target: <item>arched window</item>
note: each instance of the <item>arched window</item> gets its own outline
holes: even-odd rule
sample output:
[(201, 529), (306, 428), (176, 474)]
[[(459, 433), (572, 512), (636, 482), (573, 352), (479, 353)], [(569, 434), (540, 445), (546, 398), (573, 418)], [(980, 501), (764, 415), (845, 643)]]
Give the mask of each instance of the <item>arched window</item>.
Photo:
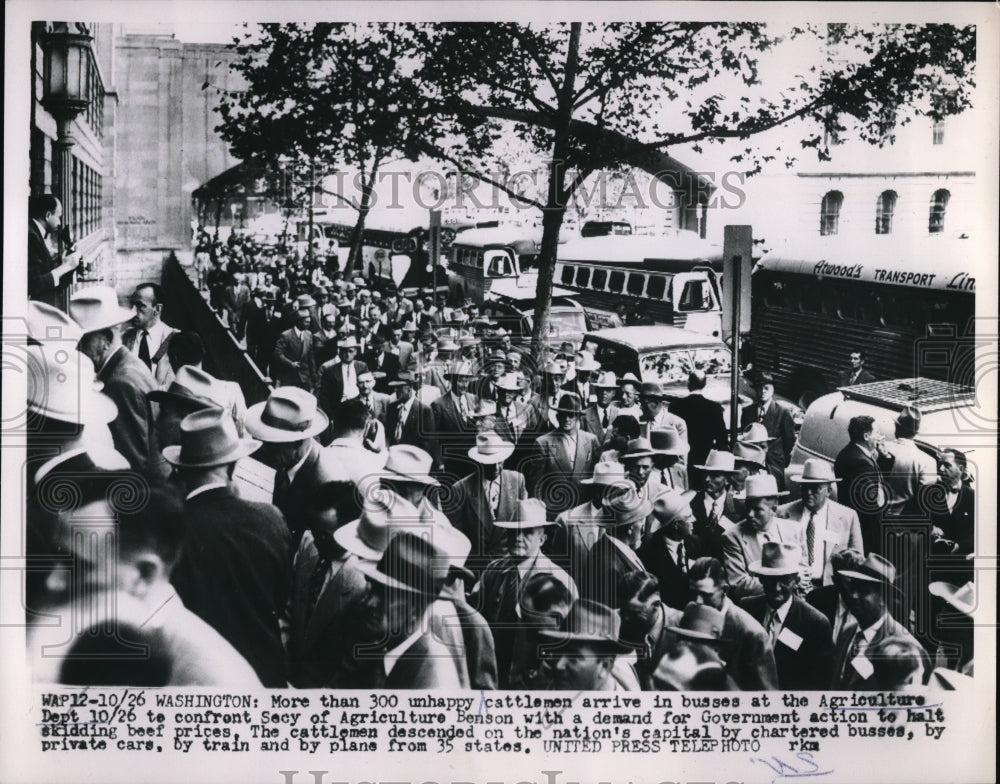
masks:
[(836, 235), (838, 232), (840, 211), (843, 203), (843, 194), (838, 191), (831, 191), (824, 194), (821, 204), (821, 221), (820, 232), (821, 236), (825, 236)]
[(940, 233), (944, 231), (945, 214), (948, 203), (950, 199), (950, 192), (945, 189), (938, 189), (932, 196), (929, 215), (929, 233)]
[(897, 198), (897, 193), (891, 190), (886, 190), (881, 193), (878, 198), (876, 208), (876, 216), (875, 233), (879, 235), (891, 234), (893, 219)]

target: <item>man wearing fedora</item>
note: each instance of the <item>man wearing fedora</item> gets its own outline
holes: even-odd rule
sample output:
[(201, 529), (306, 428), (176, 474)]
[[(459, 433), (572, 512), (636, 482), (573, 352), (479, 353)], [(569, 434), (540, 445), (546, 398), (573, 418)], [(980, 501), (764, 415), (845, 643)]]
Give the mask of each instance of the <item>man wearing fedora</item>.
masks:
[(535, 422), (539, 433), (550, 431), (557, 427), (556, 408), (563, 393), (562, 389), (568, 368), (567, 363), (561, 359), (552, 359), (547, 362), (542, 370), (542, 384), (534, 403), (535, 409)]
[(315, 396), (298, 387), (278, 387), (263, 401), (249, 408), (246, 422), (248, 433), (268, 446), (275, 464), (275, 473), (272, 503), (282, 512), (292, 537), (292, 547), (297, 546), (308, 518), (315, 491), (324, 484), (345, 479), (337, 464), (334, 454), (321, 448), (315, 438), (328, 430), (329, 420), (324, 412), (319, 410)]
[[(180, 444), (180, 423), (186, 416), (199, 410), (221, 408), (217, 402), (216, 386), (212, 377), (196, 368), (182, 365), (166, 390), (154, 390), (146, 396), (159, 407), (155, 422), (156, 441), (160, 448)], [(170, 474), (169, 465), (164, 460), (161, 467), (157, 467), (157, 473), (165, 476)]]
[(801, 555), (796, 545), (769, 541), (763, 545), (761, 560), (751, 565), (750, 569), (762, 583), (764, 595), (747, 597), (739, 603), (768, 633), (773, 648), (779, 685), (782, 690), (821, 690), (827, 688), (830, 679), (833, 648), (830, 623), (821, 613), (797, 596)]
[(338, 358), (327, 363), (321, 368), (317, 396), (321, 409), (331, 419), (335, 419), (338, 407), (345, 401), (359, 396), (360, 392), (358, 381), (359, 376), (370, 369), (365, 363), (356, 359), (358, 344), (353, 335), (341, 339), (338, 345)]
[(107, 286), (94, 286), (78, 290), (70, 299), (69, 314), (84, 332), (79, 343), (79, 351), (89, 357), (93, 363), (97, 380), (103, 384), (103, 391), (116, 405), (118, 413), (109, 425), (115, 448), (126, 458), (133, 470), (152, 476), (160, 462), (157, 453), (154, 410), (146, 394), (159, 388), (149, 368), (125, 348), (121, 341), (122, 325), (133, 318), (135, 311), (120, 307), (115, 290)]
[(499, 682), (500, 688), (546, 690), (550, 687), (540, 651), (539, 633), (544, 629), (557, 630), (563, 625), (573, 603), (573, 596), (563, 583), (550, 574), (542, 572), (533, 574), (525, 580), (520, 587), (517, 613), (519, 620), (514, 633), (513, 653), (508, 678), (501, 672)]
[(485, 431), (476, 435), (476, 443), (467, 453), (477, 469), (454, 484), (450, 495), (453, 504), (448, 511), (453, 525), (470, 539), (472, 546), (472, 558), (470, 566), (477, 573), (490, 562), (506, 554), (506, 537), (504, 529), (494, 526), (495, 520), (511, 520), (517, 512), (517, 503), (527, 498), (524, 476), (520, 472), (504, 469), (504, 462), (513, 454), (514, 446), (492, 431)]
[(587, 554), (580, 583), (581, 590), (584, 596), (611, 607), (619, 608), (622, 590), (621, 583), (626, 574), (636, 571), (645, 571), (645, 567), (636, 552), (639, 546), (647, 518), (653, 509), (651, 503), (631, 493), (624, 493), (609, 500), (606, 507), (609, 514), (601, 518), (599, 524), (605, 529), (605, 535), (598, 538)]
[(575, 375), (564, 388), (566, 391), (576, 393), (586, 406), (590, 405), (593, 396), (592, 381), (593, 375), (600, 370), (601, 366), (595, 359), (592, 352), (585, 350), (575, 352), (574, 359)]
[(620, 585), (619, 604), (618, 609), (621, 620), (620, 641), (632, 649), (636, 656), (635, 670), (643, 690), (653, 690), (652, 675), (662, 658), (672, 646), (678, 637), (668, 628), (678, 624), (682, 617), (682, 611), (665, 605), (661, 598), (659, 582), (652, 573), (641, 571), (633, 571), (623, 576)]
[(833, 569), (830, 558), (838, 549), (852, 549), (864, 552), (860, 521), (854, 510), (830, 499), (831, 488), (838, 481), (829, 462), (819, 458), (808, 458), (805, 463), (801, 474), (789, 477), (800, 487), (802, 499), (778, 507), (777, 513), (780, 518), (799, 522), (803, 533), (806, 559), (812, 586), (831, 585), (833, 581)]
[(921, 413), (918, 409), (908, 406), (900, 412), (895, 421), (895, 440), (886, 443), (886, 447), (894, 458), (892, 470), (885, 475), (889, 499), (886, 514), (891, 515), (900, 515), (907, 505), (920, 491), (923, 486), (936, 482), (936, 467), (934, 458), (920, 449), (914, 441), (914, 437), (918, 434), (922, 417)]
[(745, 428), (754, 423), (763, 424), (768, 436), (766, 468), (774, 476), (780, 487), (784, 487), (784, 471), (790, 459), (796, 436), (794, 420), (790, 411), (784, 404), (774, 399), (774, 377), (769, 373), (761, 372), (755, 382), (756, 402), (742, 410), (741, 427)]
[(271, 371), (277, 386), (295, 386), (312, 392), (316, 379), (316, 369), (314, 361), (312, 325), (313, 319), (311, 308), (316, 304), (310, 295), (302, 295), (295, 301), (294, 325), (279, 336), (275, 344), (271, 365)]
[(417, 447), (431, 455), (436, 470), (440, 467), (439, 442), (433, 413), (428, 405), (417, 398), (417, 391), (420, 386), (420, 382), (411, 371), (401, 371), (397, 379), (390, 383), (390, 388), (394, 390), (396, 399), (389, 404), (385, 420), (387, 441), (390, 447), (395, 445), (406, 444)]
[(533, 407), (519, 399), (523, 392), (522, 373), (506, 373), (496, 381), (497, 397), (497, 412), (498, 432), (517, 446), (515, 458), (518, 462), (530, 453), (529, 446), (530, 434), (534, 432), (537, 426)]
[(690, 447), (688, 476), (690, 487), (701, 489), (704, 475), (698, 465), (703, 464), (711, 450), (727, 450), (729, 440), (724, 418), (722, 406), (718, 403), (705, 397), (704, 392), (707, 382), (707, 377), (703, 370), (692, 370), (687, 379), (688, 395), (671, 402), (670, 412), (683, 419), (687, 427), (688, 442)]
[(685, 458), (689, 450), (686, 422), (680, 417), (670, 412), (668, 408), (667, 399), (659, 382), (641, 382), (639, 400), (641, 414), (639, 422), (645, 434), (650, 434), (652, 430), (670, 428), (676, 431), (685, 447), (684, 454)]
[(688, 490), (688, 477), (686, 463), (686, 457), (689, 451), (687, 443), (673, 427), (651, 429), (648, 434), (654, 469), (653, 474), (662, 488), (683, 492)]
[(848, 434), (850, 441), (838, 454), (834, 464), (834, 472), (839, 479), (837, 499), (840, 503), (853, 509), (859, 516), (866, 552), (882, 552), (882, 517), (890, 498), (884, 475), (894, 470), (895, 456), (885, 447), (884, 438), (876, 427), (874, 417), (862, 415), (852, 417), (848, 424)]
[[(746, 483), (747, 518), (723, 535), (723, 557), (733, 600), (764, 592), (759, 580), (750, 573), (749, 565), (760, 560), (762, 545), (770, 540), (803, 546), (804, 534), (799, 523), (776, 516), (777, 500), (780, 496), (787, 495), (787, 491), (779, 491), (774, 477), (768, 474), (749, 478)], [(808, 566), (803, 555), (803, 573)]]
[(434, 422), (434, 429), (439, 438), (443, 464), (447, 474), (458, 477), (465, 476), (471, 467), (467, 458), (468, 450), (474, 441), (476, 429), (472, 414), (476, 406), (475, 398), (468, 390), (469, 384), (475, 373), (471, 362), (461, 361), (445, 368), (447, 378), (441, 396), (430, 404)]
[(531, 487), (532, 495), (543, 500), (552, 519), (575, 505), (579, 496), (578, 483), (591, 475), (598, 458), (598, 443), (596, 437), (580, 429), (579, 422), (582, 411), (582, 402), (576, 394), (564, 393), (559, 398), (555, 411), (558, 428), (537, 438), (535, 456), (531, 460), (531, 469), (524, 471)]
[(703, 554), (700, 543), (692, 534), (694, 517), (691, 508), (682, 495), (668, 491), (658, 496), (652, 503), (652, 513), (658, 526), (642, 544), (638, 550), (639, 557), (645, 569), (657, 578), (660, 597), (668, 606), (679, 609), (686, 606), (692, 599), (688, 575), (690, 564)]
[[(844, 625), (836, 641), (831, 688), (838, 690), (874, 690), (879, 688), (870, 656), (871, 650), (890, 637), (899, 637), (921, 648), (908, 630), (893, 618), (889, 611), (890, 593), (897, 591), (895, 566), (876, 553), (869, 553), (863, 562), (852, 569), (841, 571), (838, 577), (843, 581), (842, 596), (853, 619)], [(930, 673), (929, 660), (924, 652), (924, 672)]]
[(595, 465), (591, 476), (579, 481), (586, 497), (584, 502), (557, 515), (552, 541), (547, 550), (552, 557), (568, 567), (568, 571), (578, 582), (582, 579), (588, 553), (605, 531), (601, 523), (609, 514), (605, 505), (615, 496), (629, 491), (632, 486), (625, 473), (624, 466), (619, 463), (606, 462)]
[(705, 605), (721, 613), (723, 617), (721, 636), (724, 640), (719, 649), (727, 672), (741, 690), (777, 690), (777, 677), (773, 650), (770, 639), (762, 626), (732, 600), (728, 593), (730, 587), (726, 580), (725, 569), (719, 560), (711, 557), (701, 557), (690, 565), (689, 576), (694, 602)]
[(389, 392), (389, 383), (397, 379), (402, 368), (397, 354), (393, 353), (392, 348), (385, 335), (377, 331), (372, 338), (370, 348), (361, 361), (374, 372), (379, 374), (376, 389), (383, 394)]
[[(652, 445), (649, 439), (641, 436), (629, 440), (624, 450), (619, 453), (619, 460), (625, 468), (627, 476), (634, 487), (639, 498), (652, 502), (664, 491), (658, 472), (654, 472), (653, 454)], [(644, 537), (648, 535), (652, 529), (654, 521), (651, 516), (647, 521)]]
[(684, 609), (683, 613), (678, 612), (680, 617), (665, 628), (665, 635), (670, 635), (671, 642), (656, 664), (651, 679), (651, 689), (663, 691), (739, 691), (740, 687), (726, 669), (726, 662), (721, 658), (720, 651), (729, 641), (723, 637), (725, 617), (720, 611), (707, 605), (691, 602)]
[(729, 486), (731, 478), (738, 472), (735, 457), (731, 452), (710, 450), (703, 464), (696, 466), (703, 474), (703, 487), (691, 498), (690, 507), (694, 516), (693, 533), (699, 542), (704, 554), (721, 559), (723, 555), (722, 546), (722, 539), (725, 532), (733, 528), (742, 518), (742, 511), (738, 508)]
[(231, 417), (219, 409), (195, 412), (182, 420), (180, 445), (166, 447), (162, 452), (182, 480), (186, 494), (184, 504), (187, 527), (182, 555), (170, 579), (185, 605), (223, 635), (249, 662), (266, 687), (286, 687), (285, 654), (278, 622), (287, 602), (291, 573), (291, 556), (287, 526), (279, 510), (270, 504), (248, 502), (236, 496), (231, 485), (236, 462), (258, 450), (260, 441), (238, 437)]
[(470, 378), (475, 376), (472, 363), (455, 362), (453, 358), (459, 350), (459, 346), (447, 335), (438, 340), (436, 347), (436, 354), (433, 358), (427, 357), (419, 347), (414, 356), (416, 369), (424, 384), (435, 386), (441, 391), (442, 395), (446, 395), (451, 387), (450, 374), (454, 372), (455, 367), (460, 365), (471, 373)]
[(549, 574), (562, 583), (574, 600), (578, 595), (576, 583), (565, 571), (547, 557), (541, 550), (550, 524), (546, 518), (544, 506), (536, 499), (524, 499), (517, 502), (516, 511), (506, 519), (494, 520), (494, 527), (505, 535), (507, 554), (491, 562), (482, 573), (470, 596), (470, 602), (482, 615), (490, 625), (494, 637), (498, 671), (502, 680), (509, 674), (516, 628), (520, 620), (517, 609), (521, 586), (535, 574)]
[(614, 396), (618, 389), (618, 381), (613, 372), (609, 371), (599, 374), (594, 381), (588, 382), (589, 386), (588, 394), (592, 395), (594, 402), (585, 409), (582, 421), (581, 428), (597, 437), (599, 446), (602, 445), (610, 432), (612, 420), (611, 411)]
[(617, 613), (609, 607), (590, 600), (580, 599), (573, 604), (563, 628), (556, 630), (544, 629), (539, 632), (543, 655), (552, 690), (583, 691), (618, 691), (622, 689), (613, 673), (618, 656), (629, 651), (619, 640), (620, 619)]
[(381, 659), (383, 681), (378, 685), (387, 689), (460, 689), (459, 676), (451, 652), (430, 630), (431, 607), (443, 587), (444, 575), (436, 565), (446, 560), (446, 556), (430, 542), (407, 531), (402, 531), (391, 538), (378, 563), (363, 562), (358, 565), (368, 581), (368, 593), (365, 605), (376, 644), (376, 651)]

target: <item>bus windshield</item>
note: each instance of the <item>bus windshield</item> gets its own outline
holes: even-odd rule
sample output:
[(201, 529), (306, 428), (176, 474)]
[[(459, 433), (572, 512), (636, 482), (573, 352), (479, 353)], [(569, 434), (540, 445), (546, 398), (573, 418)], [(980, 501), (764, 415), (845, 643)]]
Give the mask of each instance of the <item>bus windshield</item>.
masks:
[(674, 349), (650, 352), (640, 355), (640, 369), (642, 380), (657, 381), (663, 384), (685, 384), (691, 371), (698, 369), (703, 371), (709, 376), (719, 376), (731, 374), (731, 352), (723, 346), (715, 347), (707, 346)]

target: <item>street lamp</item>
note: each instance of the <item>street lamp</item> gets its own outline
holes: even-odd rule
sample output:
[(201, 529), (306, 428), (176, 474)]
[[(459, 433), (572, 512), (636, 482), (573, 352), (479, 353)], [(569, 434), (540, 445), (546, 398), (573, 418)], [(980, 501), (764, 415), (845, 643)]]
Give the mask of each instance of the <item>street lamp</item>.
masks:
[(57, 138), (53, 144), (53, 190), (61, 202), (65, 219), (69, 223), (73, 214), (72, 171), (72, 149), (75, 143), (72, 133), (72, 121), (90, 105), (91, 43), (93, 39), (80, 25), (56, 21), (42, 34), (40, 42), (43, 52), (43, 92), (41, 103), (57, 122)]

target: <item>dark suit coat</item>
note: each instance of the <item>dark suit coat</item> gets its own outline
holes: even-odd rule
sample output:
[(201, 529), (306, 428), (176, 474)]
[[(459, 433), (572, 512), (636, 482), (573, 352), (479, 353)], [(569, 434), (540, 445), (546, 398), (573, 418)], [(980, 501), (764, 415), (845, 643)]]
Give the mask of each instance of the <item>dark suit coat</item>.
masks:
[(363, 362), (371, 371), (385, 374), (380, 378), (376, 378), (375, 388), (378, 392), (386, 394), (390, 393), (389, 383), (398, 379), (399, 374), (402, 369), (399, 357), (392, 353), (387, 354), (383, 351), (368, 351), (363, 358)]
[(614, 418), (612, 415), (612, 407), (608, 406), (608, 414), (609, 424), (608, 429), (604, 427), (596, 404), (592, 404), (585, 409), (581, 421), (581, 428), (592, 434), (597, 438), (599, 446), (603, 446), (607, 433)]
[(728, 641), (720, 646), (720, 653), (726, 664), (726, 670), (741, 690), (776, 690), (778, 682), (773, 650), (768, 637), (762, 626), (745, 611), (727, 598), (722, 638)]
[(494, 517), (481, 478), (477, 472), (465, 477), (454, 484), (450, 493), (446, 511), (454, 527), (460, 531), (470, 540), (472, 547), (467, 564), (474, 571), (478, 572), (492, 561), (506, 554), (506, 530), (494, 526), (495, 520), (507, 521), (516, 520), (517, 502), (527, 498), (525, 479), (519, 472), (503, 469), (500, 476), (500, 497), (498, 509), (498, 517)]
[(852, 370), (842, 371), (839, 375), (839, 386), (849, 386), (855, 384), (861, 384), (874, 382), (877, 379), (870, 372), (862, 368), (856, 381), (851, 381)]
[(688, 455), (689, 477), (693, 479), (698, 472), (693, 466), (703, 464), (711, 449), (728, 449), (728, 435), (725, 425), (722, 406), (705, 398), (701, 393), (692, 393), (687, 396), (670, 402), (670, 412), (682, 418), (687, 426), (690, 451)]
[(60, 263), (59, 259), (52, 254), (42, 234), (34, 220), (29, 217), (28, 224), (28, 256), (27, 273), (28, 297), (63, 309), (62, 295), (71, 279), (72, 273), (67, 273), (61, 277), (58, 283), (54, 282), (51, 273)]
[(609, 532), (605, 536), (600, 537), (587, 554), (580, 583), (580, 589), (583, 596), (612, 608), (619, 609), (622, 592), (621, 583), (624, 576), (638, 570), (642, 570), (643, 566), (637, 554), (630, 550), (635, 557), (634, 564), (612, 538)]
[[(475, 468), (475, 464), (468, 455), (468, 451), (475, 443), (476, 426), (474, 421), (464, 422), (459, 408), (450, 392), (446, 392), (430, 403), (436, 433), (438, 437), (442, 458), (446, 471), (458, 477), (463, 477)], [(465, 398), (470, 413), (476, 409), (475, 398), (466, 392)]]
[(435, 465), (440, 464), (440, 457), (433, 413), (428, 405), (413, 397), (408, 417), (403, 425), (401, 438), (397, 441), (395, 437), (396, 426), (399, 420), (400, 403), (397, 399), (389, 403), (385, 422), (387, 445), (392, 446), (400, 443), (412, 445), (423, 449), (431, 455)]
[(278, 339), (283, 332), (280, 314), (274, 310), (269, 318), (266, 309), (248, 306), (246, 333), (246, 339), (248, 350), (253, 360), (264, 374), (269, 374), (273, 360), (274, 350)]
[(331, 481), (345, 481), (337, 456), (323, 448), (314, 440), (310, 439), (310, 449), (303, 464), (296, 473), (284, 498), (273, 497), (272, 502), (281, 512), (292, 535), (292, 546), (296, 547), (315, 509), (312, 501), (318, 489)]
[[(703, 555), (723, 559), (723, 536), (727, 529), (717, 523), (713, 525), (710, 520), (706, 508), (706, 495), (705, 491), (699, 491), (691, 498), (690, 507), (695, 519), (693, 526), (693, 535), (698, 541)], [(735, 523), (740, 523), (744, 514), (738, 507), (730, 491), (726, 490), (723, 505), (723, 516)]]
[[(857, 621), (853, 620), (844, 625), (836, 642), (833, 663), (831, 690), (879, 690), (873, 675), (865, 679), (855, 669), (848, 660), (854, 638), (859, 628)], [(925, 675), (930, 671), (930, 663), (928, 655), (906, 628), (887, 613), (884, 622), (871, 641), (867, 643), (866, 651), (890, 637), (901, 637), (917, 644), (921, 651)]]
[(570, 462), (563, 445), (563, 436), (557, 432), (548, 433), (537, 438), (535, 454), (531, 461), (530, 471), (524, 470), (533, 497), (540, 498), (545, 504), (550, 518), (580, 503), (579, 481), (591, 476), (599, 455), (597, 440), (592, 434), (578, 429), (574, 460)]
[[(665, 542), (666, 537), (663, 529), (658, 529), (639, 547), (638, 554), (646, 570), (658, 578), (662, 602), (671, 607), (682, 610), (693, 599), (687, 574), (672, 558)], [(692, 536), (683, 540), (684, 551), (689, 564), (702, 555), (701, 546), (697, 539)]]
[(335, 359), (338, 355), (338, 345), (339, 341), (337, 336), (329, 337), (321, 330), (313, 335), (313, 346), (314, 364), (316, 368), (320, 368), (327, 363)]
[(291, 559), (286, 525), (279, 511), (270, 504), (253, 503), (238, 498), (230, 488), (212, 488), (185, 502), (186, 530), (182, 555), (170, 578), (185, 606), (220, 632), (249, 662), (266, 687), (286, 687), (285, 656), (278, 620), (286, 607), (291, 581)]
[[(154, 377), (160, 389), (166, 389), (174, 378), (174, 373), (169, 361), (168, 352), (170, 340), (179, 330), (168, 327), (165, 337), (155, 354), (151, 357)], [(122, 332), (122, 342), (131, 353), (137, 341), (139, 332), (135, 327), (130, 327)]]
[(387, 689), (460, 689), (460, 682), (455, 663), (447, 647), (429, 632), (424, 632), (398, 660), (392, 670), (386, 677), (383, 687)]
[(745, 427), (755, 422), (760, 422), (766, 428), (768, 435), (774, 439), (767, 444), (766, 468), (778, 479), (779, 489), (784, 483), (784, 470), (788, 465), (796, 438), (794, 421), (790, 412), (781, 402), (772, 399), (766, 415), (761, 417), (760, 406), (756, 403), (743, 409), (741, 420), (741, 427)]
[[(320, 407), (331, 419), (335, 418), (337, 408), (340, 406), (344, 391), (344, 366), (342, 362), (336, 361), (331, 361), (321, 368), (317, 396), (317, 400)], [(369, 370), (365, 363), (354, 359), (355, 378)]]
[(341, 658), (332, 652), (350, 653), (344, 649), (351, 641), (344, 624), (350, 612), (366, 594), (367, 582), (362, 572), (356, 568), (353, 558), (348, 557), (324, 587), (311, 614), (309, 604), (309, 585), (319, 560), (319, 555), (311, 531), (305, 531), (295, 561), (289, 606), (290, 631), (288, 642), (291, 684), (299, 688), (327, 688), (336, 678), (336, 668)]
[[(272, 376), (278, 386), (297, 386), (312, 392), (316, 375), (312, 345), (313, 341), (311, 338), (308, 350), (297, 335), (294, 327), (281, 333), (275, 344), (272, 360)], [(295, 361), (302, 363), (298, 368), (294, 366)]]
[[(839, 452), (834, 465), (835, 475), (840, 478), (836, 500), (841, 504), (855, 510), (859, 516), (866, 552), (881, 553), (881, 523), (883, 507), (878, 507), (876, 502), (878, 486), (884, 482), (882, 472), (891, 471), (894, 461), (893, 456), (873, 458), (855, 443), (850, 443)], [(883, 486), (883, 493), (886, 503), (890, 497), (889, 487)]]
[[(802, 639), (797, 651), (780, 639), (774, 642), (774, 655), (779, 685), (782, 690), (822, 690), (827, 688), (830, 681), (833, 649), (830, 621), (819, 611), (798, 597), (793, 597), (782, 628), (792, 632)], [(752, 596), (738, 603), (759, 623), (763, 626), (768, 607), (765, 596)]]
[(957, 501), (953, 509), (949, 512), (943, 498), (944, 491), (939, 482), (923, 489), (920, 494), (909, 503), (905, 511), (906, 517), (918, 517), (929, 520), (932, 526), (940, 528), (944, 537), (959, 544), (959, 554), (966, 555), (975, 551), (975, 490), (964, 484), (960, 487)]
[(148, 368), (122, 345), (116, 350), (97, 374), (97, 380), (104, 384), (103, 392), (113, 400), (118, 410), (117, 416), (109, 425), (115, 449), (124, 456), (134, 470), (151, 476), (161, 461), (156, 443), (153, 412), (147, 394), (158, 389), (156, 382)]

